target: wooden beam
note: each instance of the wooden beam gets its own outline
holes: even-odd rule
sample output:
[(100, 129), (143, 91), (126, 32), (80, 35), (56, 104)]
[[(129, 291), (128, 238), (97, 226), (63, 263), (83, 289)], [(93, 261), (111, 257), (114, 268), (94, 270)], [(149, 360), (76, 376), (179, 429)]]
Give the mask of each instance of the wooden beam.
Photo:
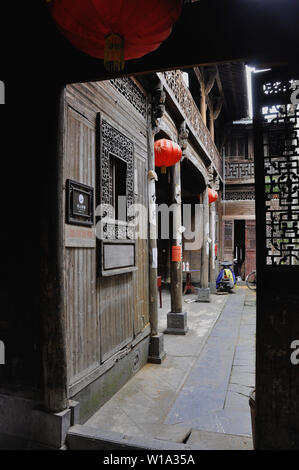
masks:
[(209, 95), (214, 86), (215, 81), (216, 79), (217, 71), (215, 68), (213, 71), (209, 73), (207, 80), (205, 83), (205, 91), (206, 95)]
[(213, 111), (213, 117), (215, 121), (219, 116), (220, 113), (222, 109), (223, 101), (222, 97), (216, 97), (214, 100), (215, 103)]
[[(199, 67), (194, 67), (193, 69), (196, 77), (200, 85), (201, 89), (201, 95), (205, 95), (201, 97), (201, 114), (206, 125), (206, 120), (204, 120), (203, 113), (202, 114), (203, 108), (203, 106), (207, 106), (211, 114), (215, 115), (215, 112), (213, 104), (210, 99), (209, 94), (206, 87), (209, 86), (210, 90), (213, 88), (211, 87), (212, 83), (211, 82), (213, 77), (210, 74), (210, 78), (208, 80), (208, 85), (206, 85), (203, 71), (202, 69), (201, 71)], [(217, 77), (217, 74), (218, 70), (215, 71), (215, 76), (214, 81), (215, 81)], [(220, 110), (217, 116), (217, 118), (220, 112)], [(214, 86), (214, 82), (213, 83)]]
[(222, 82), (220, 76), (219, 70), (217, 64), (216, 66), (217, 73), (216, 76), (216, 81), (220, 95), (221, 96), (223, 101), (223, 106), (226, 108), (224, 109), (228, 109), (228, 107), (227, 103), (223, 89)]

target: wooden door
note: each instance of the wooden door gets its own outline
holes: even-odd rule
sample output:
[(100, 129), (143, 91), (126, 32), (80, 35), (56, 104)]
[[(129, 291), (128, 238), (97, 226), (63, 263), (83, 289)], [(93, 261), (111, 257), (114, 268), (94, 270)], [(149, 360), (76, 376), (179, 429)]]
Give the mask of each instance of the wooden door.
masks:
[(224, 231), (223, 235), (224, 243), (223, 256), (223, 260), (219, 260), (222, 261), (233, 261), (234, 255), (233, 250), (234, 252), (234, 220), (230, 219), (226, 220), (224, 220), (223, 225), (223, 231)]
[(256, 269), (256, 233), (255, 220), (246, 220), (245, 223), (245, 276), (252, 271)]

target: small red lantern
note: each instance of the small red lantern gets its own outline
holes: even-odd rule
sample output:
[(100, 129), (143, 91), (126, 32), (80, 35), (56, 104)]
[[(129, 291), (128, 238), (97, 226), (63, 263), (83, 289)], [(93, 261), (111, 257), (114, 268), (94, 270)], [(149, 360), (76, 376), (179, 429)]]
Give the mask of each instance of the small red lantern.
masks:
[(182, 151), (179, 145), (171, 140), (165, 139), (161, 139), (156, 141), (154, 145), (155, 159), (155, 166), (161, 167), (161, 173), (166, 173), (166, 167), (172, 166), (176, 164), (181, 159), (182, 155)]
[(106, 68), (110, 71), (119, 71), (123, 69), (125, 60), (139, 58), (157, 49), (164, 40), (170, 35), (173, 25), (180, 15), (182, 7), (182, 0), (154, 0), (142, 2), (138, 0), (53, 0), (49, 3), (53, 18), (62, 32), (74, 46), (91, 56), (102, 59)]
[(218, 198), (218, 193), (214, 190), (210, 188), (208, 188), (208, 195), (209, 203), (211, 203), (215, 202)]

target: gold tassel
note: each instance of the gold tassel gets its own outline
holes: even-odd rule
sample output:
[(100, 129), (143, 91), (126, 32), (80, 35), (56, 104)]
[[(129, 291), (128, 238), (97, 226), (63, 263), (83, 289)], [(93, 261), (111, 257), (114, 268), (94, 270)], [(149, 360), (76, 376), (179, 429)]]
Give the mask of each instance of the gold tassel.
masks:
[(162, 166), (161, 169), (161, 174), (166, 174), (167, 172), (167, 167), (166, 166)]
[(117, 34), (113, 33), (105, 37), (104, 61), (104, 67), (110, 72), (118, 72), (123, 70), (125, 62), (124, 59), (124, 46), (125, 42), (123, 37)]

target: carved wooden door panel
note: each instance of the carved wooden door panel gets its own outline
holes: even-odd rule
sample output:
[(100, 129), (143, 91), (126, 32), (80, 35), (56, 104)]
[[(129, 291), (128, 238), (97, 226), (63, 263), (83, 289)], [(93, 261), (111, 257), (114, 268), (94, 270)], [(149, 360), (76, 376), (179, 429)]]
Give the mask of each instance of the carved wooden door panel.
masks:
[(224, 224), (224, 242), (223, 257), (223, 261), (233, 261), (234, 255), (233, 251), (234, 247), (234, 221), (232, 220), (225, 220), (223, 224)]
[(256, 269), (256, 227), (255, 220), (246, 220), (245, 223), (245, 275), (249, 274), (252, 271)]
[(299, 71), (280, 69), (254, 74), (253, 79), (256, 204), (257, 262), (257, 306), (256, 393), (256, 444), (258, 449), (292, 449), (299, 447), (299, 367), (291, 363), (292, 342), (299, 339), (299, 145), (299, 112), (297, 100), (299, 84)]

